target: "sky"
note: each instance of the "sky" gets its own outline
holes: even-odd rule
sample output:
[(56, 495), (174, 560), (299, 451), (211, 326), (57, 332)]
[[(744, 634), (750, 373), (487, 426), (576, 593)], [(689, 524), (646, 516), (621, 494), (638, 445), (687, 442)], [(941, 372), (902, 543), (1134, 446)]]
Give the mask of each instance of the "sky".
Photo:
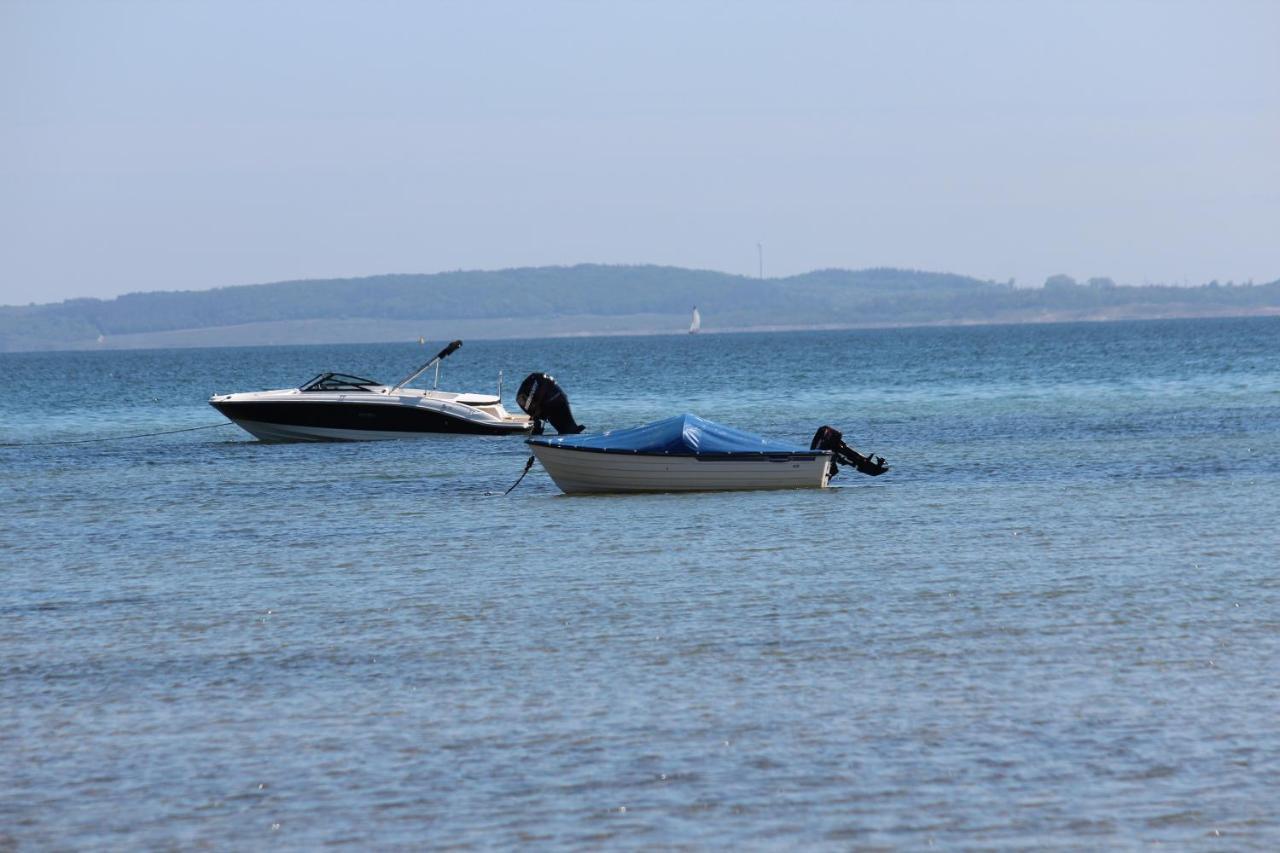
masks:
[(824, 268), (908, 267), (1039, 286), (1048, 275), (1107, 276), (1126, 284), (1280, 279), (1280, 7), (1273, 0), (1010, 2), (460, 2), (0, 0), (0, 305), (288, 280), (590, 262), (667, 264), (755, 275), (759, 241), (768, 277)]

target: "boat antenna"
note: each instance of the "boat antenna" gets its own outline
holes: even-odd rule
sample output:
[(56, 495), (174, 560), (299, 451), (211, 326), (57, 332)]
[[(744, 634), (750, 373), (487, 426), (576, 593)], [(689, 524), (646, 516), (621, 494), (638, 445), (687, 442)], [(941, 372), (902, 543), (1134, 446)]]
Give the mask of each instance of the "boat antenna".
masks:
[(438, 380), (438, 363), (450, 355), (463, 345), (461, 340), (455, 340), (450, 343), (428, 362), (424, 364), (392, 387), (387, 392), (388, 394), (393, 393), (414, 380), (421, 374), (434, 365), (437, 365), (437, 382)]

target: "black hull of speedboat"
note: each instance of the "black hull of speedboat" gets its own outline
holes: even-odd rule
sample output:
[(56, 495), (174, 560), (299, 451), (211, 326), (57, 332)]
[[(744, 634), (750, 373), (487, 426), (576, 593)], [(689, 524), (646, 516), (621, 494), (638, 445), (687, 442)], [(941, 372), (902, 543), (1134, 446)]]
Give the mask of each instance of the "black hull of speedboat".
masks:
[(243, 401), (211, 401), (211, 405), (227, 418), (262, 441), (348, 441), (393, 439), (445, 433), (481, 435), (527, 434), (529, 427), (522, 423), (507, 425), (475, 423), (425, 408), (382, 404), (310, 402)]

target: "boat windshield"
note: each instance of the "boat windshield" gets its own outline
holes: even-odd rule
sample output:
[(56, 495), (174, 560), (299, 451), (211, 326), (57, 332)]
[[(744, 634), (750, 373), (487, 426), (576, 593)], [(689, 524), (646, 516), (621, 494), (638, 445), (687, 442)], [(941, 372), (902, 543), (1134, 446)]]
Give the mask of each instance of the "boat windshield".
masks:
[(320, 374), (302, 385), (299, 390), (305, 392), (328, 391), (367, 391), (374, 387), (382, 386), (379, 381), (350, 375), (330, 372)]

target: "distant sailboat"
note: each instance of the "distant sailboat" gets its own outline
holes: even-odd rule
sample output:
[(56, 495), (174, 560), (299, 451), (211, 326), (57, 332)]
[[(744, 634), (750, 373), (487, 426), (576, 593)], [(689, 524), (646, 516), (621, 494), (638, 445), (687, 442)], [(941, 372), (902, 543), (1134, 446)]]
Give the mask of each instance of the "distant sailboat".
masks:
[(695, 334), (699, 332), (701, 327), (701, 321), (700, 314), (697, 308), (694, 306), (692, 314), (692, 320), (689, 329), (689, 334)]

